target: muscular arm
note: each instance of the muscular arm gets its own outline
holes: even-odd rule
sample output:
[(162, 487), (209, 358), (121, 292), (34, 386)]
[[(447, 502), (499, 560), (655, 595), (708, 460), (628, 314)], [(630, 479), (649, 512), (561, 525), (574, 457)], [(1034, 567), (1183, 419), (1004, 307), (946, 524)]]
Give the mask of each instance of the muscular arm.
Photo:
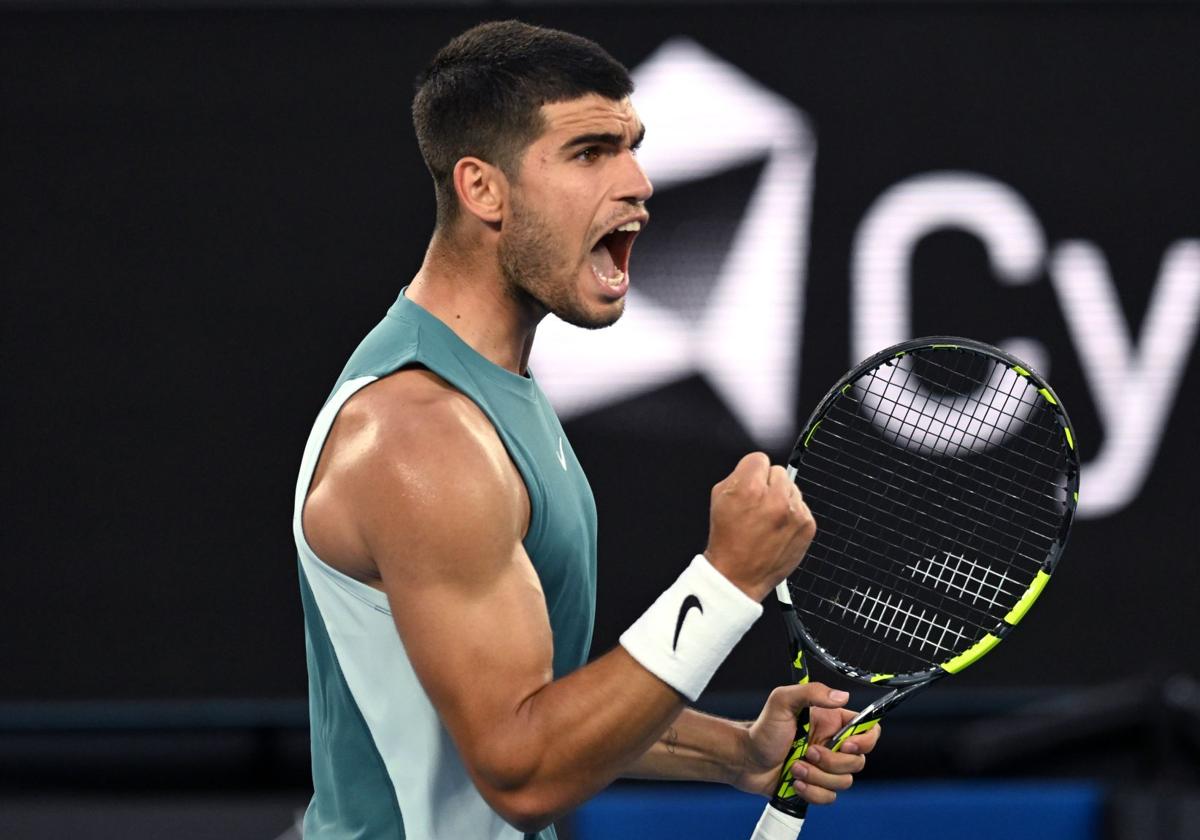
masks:
[(305, 508), (305, 529), (314, 548), (325, 561), (384, 590), (412, 665), (454, 741), (475, 784), (492, 807), (519, 829), (537, 830), (599, 790), (653, 743), (683, 706), (679, 695), (618, 648), (560, 681), (552, 681), (552, 635), (539, 580), (521, 543), (530, 515), (523, 482), (490, 424), (474, 404), (425, 371), (406, 371), (369, 386), (347, 403), (330, 435)]
[[(306, 534), (321, 559), (386, 591), (398, 631), (420, 681), (452, 737), (477, 788), (496, 811), (521, 830), (537, 830), (598, 791), (647, 753), (683, 708), (681, 697), (619, 647), (561, 680), (552, 680), (552, 635), (540, 582), (521, 543), (529, 518), (529, 503), (522, 480), (489, 422), (472, 402), (426, 371), (404, 371), (365, 388), (345, 405), (328, 440), (304, 510)], [(713, 565), (751, 596), (760, 599), (796, 564), (812, 535), (811, 520), (781, 468), (770, 468), (765, 456), (752, 456), (713, 491), (714, 509), (708, 556)]]

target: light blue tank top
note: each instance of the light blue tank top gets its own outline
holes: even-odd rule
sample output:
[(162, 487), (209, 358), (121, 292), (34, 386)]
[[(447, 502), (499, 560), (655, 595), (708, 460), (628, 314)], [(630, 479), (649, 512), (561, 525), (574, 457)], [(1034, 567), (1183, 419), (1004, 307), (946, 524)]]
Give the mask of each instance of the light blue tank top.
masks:
[[(340, 408), (356, 391), (404, 367), (426, 367), (475, 402), (491, 421), (525, 483), (532, 513), (524, 547), (541, 581), (553, 635), (554, 678), (561, 677), (585, 663), (592, 636), (596, 578), (596, 512), (590, 487), (554, 412), (534, 379), (511, 373), (480, 356), (446, 325), (402, 294), (382, 322), (369, 333), (351, 357), (309, 435), (297, 484), (293, 528), (299, 554), (308, 664), (314, 795), (305, 818), (305, 840), (393, 839), (554, 840), (554, 828), (527, 836), (508, 825), (488, 806), (470, 780), (449, 737), (411, 667), (383, 593), (336, 571), (315, 556), (302, 531), (301, 512), (321, 449)], [(503, 631), (505, 616), (496, 616), (494, 626), (463, 628), (464, 633), (488, 634)], [(486, 686), (489, 663), (480, 663), (479, 684)]]

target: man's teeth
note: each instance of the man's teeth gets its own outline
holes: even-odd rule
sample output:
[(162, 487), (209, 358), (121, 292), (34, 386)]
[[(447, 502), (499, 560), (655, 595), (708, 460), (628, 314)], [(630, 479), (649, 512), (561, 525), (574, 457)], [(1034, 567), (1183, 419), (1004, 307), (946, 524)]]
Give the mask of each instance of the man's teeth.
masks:
[(621, 269), (617, 268), (613, 276), (609, 277), (604, 276), (593, 265), (593, 272), (600, 281), (613, 288), (619, 287), (625, 278), (625, 274)]
[(641, 223), (635, 220), (624, 224), (614, 229), (617, 231), (636, 232), (641, 230)]

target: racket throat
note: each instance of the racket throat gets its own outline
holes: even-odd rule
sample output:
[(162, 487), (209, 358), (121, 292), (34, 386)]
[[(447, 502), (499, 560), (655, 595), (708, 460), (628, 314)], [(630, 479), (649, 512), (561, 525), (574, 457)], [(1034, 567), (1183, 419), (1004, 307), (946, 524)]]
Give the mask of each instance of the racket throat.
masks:
[(922, 682), (892, 691), (868, 705), (862, 710), (834, 736), (826, 742), (825, 746), (837, 752), (848, 738), (867, 732), (877, 724), (886, 712), (927, 686), (929, 682)]

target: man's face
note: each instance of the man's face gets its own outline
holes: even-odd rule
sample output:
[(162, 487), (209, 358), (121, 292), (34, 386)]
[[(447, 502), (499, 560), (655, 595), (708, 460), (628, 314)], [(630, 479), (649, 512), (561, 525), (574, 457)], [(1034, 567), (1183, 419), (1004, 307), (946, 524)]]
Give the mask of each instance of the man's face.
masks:
[(518, 176), (512, 186), (510, 211), (502, 222), (499, 249), (501, 268), (513, 294), (530, 297), (544, 309), (577, 326), (596, 328), (610, 325), (620, 317), (629, 283), (629, 258), (633, 240), (649, 218), (644, 206), (653, 189), (633, 154), (645, 130), (628, 100), (614, 101), (592, 94), (573, 100), (542, 106), (546, 131), (525, 150)]

